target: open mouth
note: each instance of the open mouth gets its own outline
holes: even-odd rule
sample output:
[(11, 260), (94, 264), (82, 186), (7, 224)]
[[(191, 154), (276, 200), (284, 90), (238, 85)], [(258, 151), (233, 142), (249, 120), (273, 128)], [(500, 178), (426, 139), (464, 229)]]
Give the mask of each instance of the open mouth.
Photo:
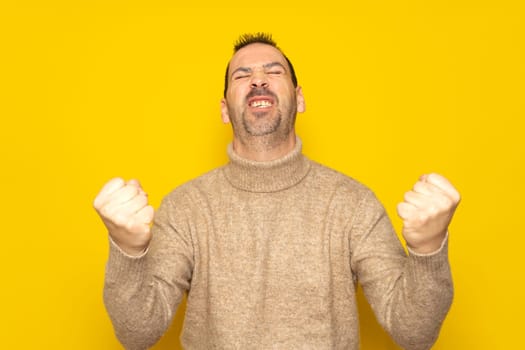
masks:
[(262, 109), (266, 108), (270, 108), (274, 105), (274, 101), (273, 98), (264, 96), (259, 96), (251, 98), (248, 101), (248, 105), (253, 108)]

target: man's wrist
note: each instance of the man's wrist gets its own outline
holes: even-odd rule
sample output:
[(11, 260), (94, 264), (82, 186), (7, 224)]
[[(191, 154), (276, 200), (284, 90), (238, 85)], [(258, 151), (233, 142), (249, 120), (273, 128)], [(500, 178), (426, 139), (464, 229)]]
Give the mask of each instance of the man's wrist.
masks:
[(430, 242), (424, 244), (417, 247), (414, 247), (407, 243), (407, 248), (410, 254), (422, 256), (427, 256), (436, 254), (440, 252), (443, 248), (448, 239), (448, 231), (446, 231), (444, 235), (440, 235)]
[(137, 258), (141, 257), (146, 254), (147, 250), (148, 250), (149, 244), (144, 247), (145, 246), (137, 247), (129, 247), (120, 243), (118, 243), (111, 235), (107, 235), (109, 236), (110, 243), (114, 245), (121, 253), (129, 257), (133, 258)]

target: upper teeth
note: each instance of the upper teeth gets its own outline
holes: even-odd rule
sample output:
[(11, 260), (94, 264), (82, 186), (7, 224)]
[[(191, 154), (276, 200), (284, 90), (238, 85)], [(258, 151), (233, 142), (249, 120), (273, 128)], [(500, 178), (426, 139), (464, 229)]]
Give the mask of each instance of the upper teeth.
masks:
[(260, 101), (255, 101), (251, 103), (251, 106), (254, 107), (268, 107), (272, 105), (269, 101), (265, 100), (258, 100)]

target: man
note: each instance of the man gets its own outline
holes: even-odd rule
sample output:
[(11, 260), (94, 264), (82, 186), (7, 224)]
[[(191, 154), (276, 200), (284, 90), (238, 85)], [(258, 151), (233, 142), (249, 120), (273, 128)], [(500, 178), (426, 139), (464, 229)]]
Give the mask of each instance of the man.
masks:
[(228, 151), (230, 162), (176, 189), (166, 197), (155, 215), (139, 182), (115, 179), (106, 184), (93, 203), (110, 233), (110, 249), (104, 292), (105, 303), (119, 340), (129, 349), (144, 349), (154, 344), (169, 326), (184, 293), (188, 293), (182, 344), (189, 349), (359, 349), (359, 337), (355, 289), (359, 282), (380, 323), (404, 349), (429, 349), (435, 341), (452, 300), (452, 284), (447, 254), (447, 229), (460, 198), (453, 186), (438, 174), (423, 175), (397, 208), (404, 223), (403, 233), (410, 252), (406, 255), (383, 208), (370, 190), (356, 181), (306, 158), (301, 152), (301, 140), (296, 136), (294, 126), (296, 114), (305, 110), (304, 98), (291, 63), (267, 34), (243, 35), (237, 43), (226, 73), (224, 97), (222, 101), (222, 120), (232, 124), (234, 136)]

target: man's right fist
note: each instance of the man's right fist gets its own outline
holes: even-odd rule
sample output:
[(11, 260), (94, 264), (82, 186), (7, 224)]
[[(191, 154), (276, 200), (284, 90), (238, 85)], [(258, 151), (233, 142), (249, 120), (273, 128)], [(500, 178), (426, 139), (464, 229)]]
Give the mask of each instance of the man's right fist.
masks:
[(154, 216), (154, 210), (152, 206), (148, 205), (148, 199), (140, 184), (137, 180), (131, 180), (126, 182), (120, 178), (116, 178), (109, 181), (102, 189), (95, 199), (93, 205), (107, 228), (112, 239), (123, 251), (130, 255), (140, 255), (148, 247), (151, 236), (150, 225)]

